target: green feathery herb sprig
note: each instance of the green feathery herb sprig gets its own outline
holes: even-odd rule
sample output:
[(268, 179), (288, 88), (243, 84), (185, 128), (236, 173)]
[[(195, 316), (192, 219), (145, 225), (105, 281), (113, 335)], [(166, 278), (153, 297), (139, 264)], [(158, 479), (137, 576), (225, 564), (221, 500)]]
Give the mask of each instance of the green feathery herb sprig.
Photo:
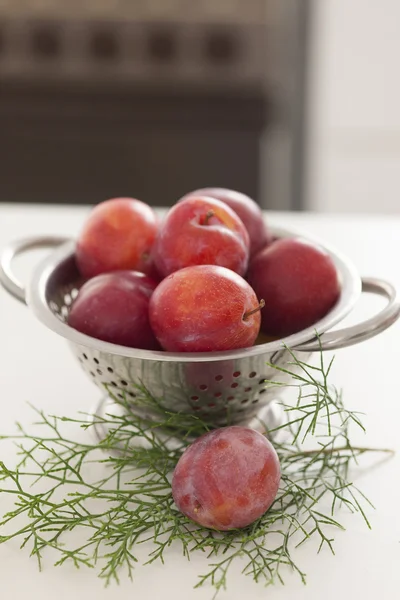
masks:
[[(166, 559), (168, 547), (179, 543), (185, 558), (197, 551), (208, 558), (208, 571), (199, 577), (196, 587), (211, 583), (216, 593), (226, 587), (231, 566), (238, 562), (243, 573), (264, 584), (282, 581), (288, 570), (295, 571), (305, 583), (305, 575), (294, 560), (294, 548), (311, 539), (318, 539), (319, 550), (326, 545), (333, 552), (333, 532), (343, 528), (335, 516), (340, 505), (360, 514), (369, 526), (365, 508), (369, 502), (349, 479), (349, 467), (363, 454), (373, 449), (352, 446), (349, 435), (350, 424), (363, 428), (359, 415), (344, 408), (342, 393), (327, 382), (332, 363), (325, 367), (321, 351), (320, 365), (312, 366), (300, 361), (291, 353), (293, 361), (285, 369), (275, 366), (278, 371), (289, 372), (299, 392), (295, 405), (283, 405), (288, 416), (286, 423), (273, 432), (282, 470), (281, 487), (273, 506), (257, 521), (245, 529), (221, 533), (202, 528), (192, 523), (176, 509), (171, 495), (170, 476), (179, 458), (192, 439), (207, 431), (210, 426), (197, 417), (168, 411), (141, 386), (137, 386), (142, 405), (158, 412), (158, 423), (130, 411), (128, 402), (117, 400), (124, 408), (119, 415), (109, 415), (89, 423), (86, 416), (77, 419), (49, 416), (38, 410), (39, 422), (35, 424), (43, 433), (31, 433), (19, 425), (18, 434), (1, 439), (13, 439), (18, 447), (19, 463), (12, 469), (0, 462), (0, 492), (14, 498), (14, 507), (0, 521), (0, 544), (19, 538), (22, 547), (28, 547), (42, 569), (44, 549), (51, 548), (57, 555), (56, 566), (70, 561), (77, 567), (96, 567), (104, 582), (119, 581), (120, 573), (126, 571), (130, 579), (139, 561), (137, 550), (140, 544), (148, 544), (150, 548), (146, 564)], [(103, 425), (107, 433), (102, 441), (82, 443), (62, 432), (66, 424), (84, 430)], [(79, 533), (80, 544), (74, 544), (72, 533)], [(306, 440), (314, 440), (313, 448), (303, 447)]]

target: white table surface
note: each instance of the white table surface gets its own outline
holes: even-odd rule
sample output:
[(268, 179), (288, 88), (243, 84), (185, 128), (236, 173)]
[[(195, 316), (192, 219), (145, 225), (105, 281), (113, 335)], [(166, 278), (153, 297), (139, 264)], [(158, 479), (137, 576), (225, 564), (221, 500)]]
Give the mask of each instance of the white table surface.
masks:
[[(276, 586), (267, 590), (235, 572), (226, 593), (219, 596), (231, 600), (247, 598), (276, 600), (285, 599), (330, 600), (354, 598), (392, 600), (399, 598), (400, 580), (400, 459), (399, 455), (376, 468), (362, 471), (357, 483), (377, 507), (368, 511), (373, 531), (367, 529), (359, 516), (345, 513), (339, 517), (348, 530), (336, 534), (335, 557), (325, 550), (317, 556), (313, 544), (303, 546), (296, 553), (296, 560), (308, 575), (308, 583), (304, 587), (295, 576), (288, 576), (284, 587)], [(26, 402), (53, 413), (73, 416), (79, 410), (88, 411), (99, 396), (98, 390), (77, 367), (66, 343), (39, 323), (28, 309), (0, 290), (0, 395), (1, 403), (0, 434), (14, 431), (14, 422), (19, 421), (29, 425), (33, 419)], [(136, 569), (134, 584), (123, 578), (121, 585), (106, 589), (91, 570), (77, 571), (71, 566), (53, 568), (51, 555), (46, 556), (44, 572), (38, 573), (35, 560), (14, 541), (0, 546), (0, 576), (1, 596), (11, 600), (66, 600), (72, 598), (91, 600), (138, 598), (162, 598), (174, 600), (211, 599), (211, 588), (192, 590), (198, 574), (204, 571), (205, 563), (196, 556), (189, 564), (177, 551), (171, 549), (165, 566), (157, 565)], [(365, 412), (366, 435), (357, 434), (357, 442), (400, 450), (400, 396), (397, 378), (400, 354), (400, 323), (374, 339), (354, 347), (337, 351), (332, 381), (345, 390), (345, 398), (349, 407)], [(335, 245), (352, 259), (361, 274), (386, 278), (400, 288), (400, 217), (336, 216), (309, 214), (273, 214), (266, 216), (276, 224), (299, 227)], [(0, 248), (13, 239), (27, 235), (56, 234), (75, 236), (88, 208), (13, 206), (0, 204)], [(370, 314), (381, 304), (368, 298), (361, 301), (347, 322), (353, 322)], [(0, 445), (0, 460), (13, 465), (14, 448)], [(25, 277), (39, 256), (35, 256), (18, 268)], [(9, 507), (6, 498), (0, 496), (0, 514)]]

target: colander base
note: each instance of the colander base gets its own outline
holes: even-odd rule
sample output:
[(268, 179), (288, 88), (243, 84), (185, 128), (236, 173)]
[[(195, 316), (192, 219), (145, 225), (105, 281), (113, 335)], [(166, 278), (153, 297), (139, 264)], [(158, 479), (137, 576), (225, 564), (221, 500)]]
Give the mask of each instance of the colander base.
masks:
[[(283, 409), (281, 400), (277, 398), (261, 408), (256, 415), (252, 417), (239, 422), (235, 422), (235, 425), (249, 427), (265, 435), (272, 441), (281, 441), (283, 430), (278, 428), (282, 426), (286, 420), (286, 414)], [(127, 415), (129, 409), (125, 406), (114, 401), (114, 399), (106, 395), (94, 406), (90, 414), (89, 419), (94, 425), (91, 429), (96, 441), (100, 442), (104, 440), (110, 432), (112, 428), (111, 422), (114, 417), (119, 417)], [(179, 440), (172, 438), (170, 433), (166, 433), (160, 427), (156, 432), (164, 441), (168, 438), (168, 446), (172, 448), (179, 444)], [(139, 447), (149, 447), (149, 444), (141, 436), (132, 437), (132, 445)]]

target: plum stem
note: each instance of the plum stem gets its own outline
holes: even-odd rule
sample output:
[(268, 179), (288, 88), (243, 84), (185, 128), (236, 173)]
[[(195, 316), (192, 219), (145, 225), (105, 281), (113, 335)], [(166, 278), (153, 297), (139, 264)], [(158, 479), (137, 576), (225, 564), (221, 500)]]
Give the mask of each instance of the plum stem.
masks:
[(246, 320), (252, 315), (261, 310), (265, 305), (265, 301), (262, 299), (259, 304), (255, 309), (248, 311), (244, 313), (243, 318), (244, 322)]
[(203, 221), (203, 225), (208, 225), (208, 222), (210, 218), (212, 218), (215, 214), (216, 213), (212, 210), (208, 210), (206, 214)]

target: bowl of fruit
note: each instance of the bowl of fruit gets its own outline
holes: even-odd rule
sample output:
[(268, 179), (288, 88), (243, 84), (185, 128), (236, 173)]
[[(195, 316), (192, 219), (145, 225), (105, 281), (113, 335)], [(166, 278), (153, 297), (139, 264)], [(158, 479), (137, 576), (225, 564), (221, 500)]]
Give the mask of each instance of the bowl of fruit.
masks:
[[(141, 396), (145, 393), (161, 402), (168, 410), (197, 415), (217, 426), (229, 424), (275, 427), (280, 417), (276, 404), (276, 385), (289, 384), (291, 375), (284, 371), (295, 355), (305, 362), (313, 352), (342, 348), (365, 340), (383, 331), (398, 319), (400, 312), (395, 290), (390, 283), (374, 278), (361, 279), (351, 262), (336, 249), (307, 235), (267, 223), (258, 205), (248, 197), (235, 191), (206, 187), (186, 195), (160, 217), (149, 205), (132, 198), (114, 198), (100, 203), (90, 211), (76, 239), (42, 237), (18, 240), (8, 245), (1, 255), (0, 280), (6, 290), (29, 307), (42, 323), (67, 340), (82, 369), (105, 394), (97, 409), (98, 415), (128, 401), (131, 411), (152, 411), (143, 405)], [(360, 324), (332, 331), (356, 305), (362, 291), (384, 296), (388, 302), (382, 311)], [(38, 247), (49, 247), (53, 250), (36, 268), (27, 287), (19, 282), (13, 271), (13, 261), (16, 256)]]

